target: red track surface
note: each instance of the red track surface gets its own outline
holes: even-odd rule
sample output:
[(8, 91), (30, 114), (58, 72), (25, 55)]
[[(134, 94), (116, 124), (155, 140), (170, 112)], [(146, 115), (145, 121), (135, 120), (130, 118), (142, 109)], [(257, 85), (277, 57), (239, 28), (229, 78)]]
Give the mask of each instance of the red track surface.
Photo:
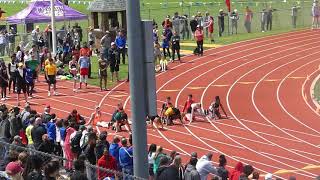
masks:
[[(312, 102), (309, 91), (312, 80), (317, 75), (318, 65), (320, 61), (320, 52), (319, 31), (300, 31), (242, 42), (206, 51), (203, 57), (190, 56), (183, 58), (184, 63), (179, 63), (172, 64), (169, 71), (157, 75), (157, 85), (158, 107), (160, 107), (166, 96), (171, 96), (177, 106), (182, 106), (188, 94), (193, 94), (196, 101), (201, 102), (204, 107), (208, 107), (214, 96), (219, 95), (226, 110), (231, 119), (214, 121), (203, 117), (198, 117), (196, 122), (189, 125), (181, 125), (171, 126), (162, 131), (148, 129), (148, 143), (155, 143), (162, 146), (168, 150), (177, 150), (186, 160), (191, 152), (195, 151), (202, 155), (209, 151), (214, 152), (215, 162), (219, 154), (224, 153), (228, 158), (228, 164), (231, 168), (238, 160), (251, 165), (264, 174), (269, 172), (285, 178), (294, 174), (299, 179), (310, 179), (320, 174), (320, 135), (319, 116), (315, 111), (316, 107)], [(87, 118), (93, 110), (95, 105), (100, 104), (104, 113), (104, 118), (109, 119), (117, 103), (122, 102), (130, 116), (129, 88), (127, 83), (122, 83), (113, 88), (111, 92), (99, 92), (97, 87), (91, 87), (76, 94), (72, 93), (72, 82), (58, 82), (59, 97), (48, 97), (45, 84), (36, 87), (36, 98), (31, 101), (41, 113), (45, 103), (49, 103), (59, 117), (65, 117), (74, 107)], [(8, 104), (14, 105), (15, 101), (9, 99)]]

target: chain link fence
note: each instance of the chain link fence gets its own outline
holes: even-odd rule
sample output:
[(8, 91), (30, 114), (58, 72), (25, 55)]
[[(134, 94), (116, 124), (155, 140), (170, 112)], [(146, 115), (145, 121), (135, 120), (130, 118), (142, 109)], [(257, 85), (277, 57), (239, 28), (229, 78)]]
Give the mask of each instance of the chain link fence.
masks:
[[(73, 170), (75, 169), (74, 164), (75, 160), (70, 161), (64, 157), (58, 156), (54, 154), (50, 154), (39, 151), (35, 149), (6, 142), (3, 138), (0, 141), (0, 164), (3, 165), (13, 160), (16, 161), (19, 155), (22, 151), (28, 155), (36, 155), (42, 160), (43, 164), (42, 172), (44, 168), (50, 161), (59, 161), (60, 163), (59, 179), (62, 180), (69, 179), (72, 172), (67, 172), (64, 166), (67, 163), (72, 163)], [(104, 180), (114, 180), (112, 179), (120, 180), (124, 179), (129, 180), (146, 180), (146, 179), (134, 176), (123, 172), (119, 170), (118, 171), (110, 169), (106, 169), (101, 167), (90, 164), (87, 160), (84, 160), (85, 164), (85, 170), (84, 174), (86, 174), (89, 180), (97, 180), (95, 179)], [(82, 156), (78, 159), (83, 158)]]

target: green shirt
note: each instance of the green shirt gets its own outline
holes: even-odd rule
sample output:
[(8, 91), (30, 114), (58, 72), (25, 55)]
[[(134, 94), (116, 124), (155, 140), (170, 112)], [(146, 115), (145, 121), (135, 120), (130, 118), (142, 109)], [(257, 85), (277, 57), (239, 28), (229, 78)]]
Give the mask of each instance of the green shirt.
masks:
[(31, 61), (27, 61), (26, 64), (32, 71), (35, 71), (39, 65), (39, 62), (36, 60), (29, 60)]

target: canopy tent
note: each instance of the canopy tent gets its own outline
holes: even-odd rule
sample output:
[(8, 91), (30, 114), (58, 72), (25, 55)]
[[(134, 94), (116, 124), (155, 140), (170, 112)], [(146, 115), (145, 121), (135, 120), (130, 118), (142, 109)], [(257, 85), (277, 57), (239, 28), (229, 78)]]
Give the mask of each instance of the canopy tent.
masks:
[[(7, 18), (7, 22), (11, 24), (17, 24), (38, 23), (42, 23), (51, 22), (51, 12), (50, 1), (34, 1), (36, 2), (31, 2), (28, 7), (16, 14)], [(84, 14), (65, 5), (61, 2), (57, 0), (54, 5), (55, 9), (55, 20), (58, 21), (63, 21), (80, 20), (84, 20), (88, 18), (87, 15)]]

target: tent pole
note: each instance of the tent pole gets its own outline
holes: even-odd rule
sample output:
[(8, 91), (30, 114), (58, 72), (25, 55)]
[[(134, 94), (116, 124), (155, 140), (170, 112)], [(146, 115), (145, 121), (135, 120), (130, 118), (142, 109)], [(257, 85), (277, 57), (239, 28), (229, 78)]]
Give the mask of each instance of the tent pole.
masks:
[(51, 19), (52, 35), (52, 46), (54, 57), (56, 54), (57, 46), (56, 37), (56, 33), (55, 20), (55, 16), (54, 1), (56, 0), (50, 0), (51, 4)]

